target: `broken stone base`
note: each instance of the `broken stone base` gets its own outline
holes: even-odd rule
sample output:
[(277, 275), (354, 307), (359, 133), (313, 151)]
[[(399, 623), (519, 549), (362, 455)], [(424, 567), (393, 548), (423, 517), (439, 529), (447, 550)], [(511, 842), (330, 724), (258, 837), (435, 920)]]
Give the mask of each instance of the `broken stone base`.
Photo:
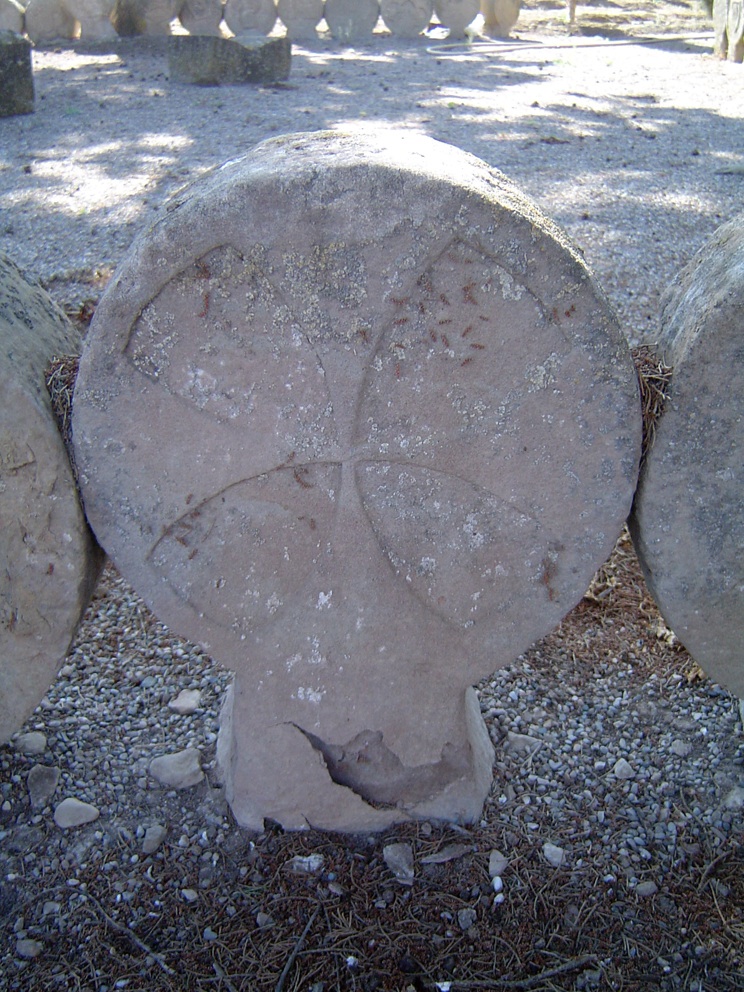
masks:
[(663, 304), (659, 347), (667, 364), (674, 369), (664, 410), (642, 472), (631, 521), (631, 533), (651, 591), (667, 623), (704, 671), (739, 697), (744, 697), (744, 434), (744, 220), (744, 213), (719, 229), (711, 241), (681, 273)]
[(13, 263), (0, 255), (0, 563), (0, 741), (6, 740), (19, 728), (45, 695), (64, 659), (95, 582), (101, 563), (81, 510), (67, 454), (55, 420), (45, 383), (45, 368), (54, 355), (76, 354), (80, 347), (79, 335), (40, 287), (30, 286)]
[(608, 305), (572, 244), (506, 178), (460, 150), (405, 131), (382, 127), (288, 135), (263, 143), (185, 191), (133, 248), (100, 302), (86, 342), (75, 395), (74, 434), (87, 512), (99, 538), (122, 572), (164, 622), (237, 672), (233, 702), (221, 734), (222, 767), (235, 814), (246, 824), (270, 815), (295, 828), (311, 822), (332, 829), (375, 829), (410, 815), (472, 820), (480, 812), (490, 754), (468, 688), (548, 632), (580, 600), (597, 568), (609, 555), (630, 509), (640, 450), (640, 406), (634, 366)]
[(31, 58), (31, 45), (27, 38), (10, 31), (0, 31), (0, 118), (10, 116), (34, 112), (34, 88)]
[(222, 37), (175, 35), (168, 39), (169, 76), (173, 82), (202, 85), (261, 83), (282, 81), (289, 78), (291, 63), (291, 43), (288, 37), (269, 38), (256, 34), (249, 34), (228, 39)]
[(226, 797), (240, 826), (260, 832), (267, 817), (294, 831), (311, 828), (347, 832), (377, 831), (416, 818), (471, 823), (478, 819), (491, 786), (494, 751), (473, 688), (467, 688), (459, 717), (459, 746), (449, 744), (437, 762), (405, 768), (396, 754), (386, 747), (383, 731), (364, 731), (344, 744), (331, 744), (292, 723), (277, 723), (272, 713), (263, 712), (263, 720), (249, 698), (253, 690), (238, 679), (228, 692), (221, 713), (217, 752), (218, 772), (226, 785)]

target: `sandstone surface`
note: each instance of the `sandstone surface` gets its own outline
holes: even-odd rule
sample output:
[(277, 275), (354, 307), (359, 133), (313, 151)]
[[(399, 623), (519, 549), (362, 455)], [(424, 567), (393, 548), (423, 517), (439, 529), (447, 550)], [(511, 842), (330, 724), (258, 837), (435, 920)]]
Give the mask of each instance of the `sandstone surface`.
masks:
[(168, 40), (168, 53), (169, 75), (173, 82), (202, 85), (261, 83), (283, 81), (289, 77), (291, 64), (291, 42), (285, 37), (268, 38), (261, 34), (252, 32), (232, 38), (203, 35), (173, 35)]
[(631, 532), (650, 589), (667, 623), (706, 673), (741, 698), (744, 694), (744, 439), (744, 213), (723, 226), (679, 276), (663, 304), (658, 348), (674, 372), (652, 449), (645, 460), (631, 520)]
[(45, 382), (45, 370), (53, 356), (78, 354), (81, 337), (40, 287), (30, 285), (12, 261), (0, 256), (0, 740), (6, 740), (22, 725), (49, 688), (67, 652), (99, 572), (100, 560), (80, 505), (66, 449), (57, 426)]
[(507, 179), (467, 153), (406, 131), (362, 130), (288, 135), (263, 143), (183, 193), (157, 225), (141, 237), (101, 300), (80, 365), (74, 419), (76, 451), (87, 510), (99, 538), (127, 578), (167, 624), (238, 672), (220, 730), (220, 763), (238, 822), (258, 828), (267, 815), (292, 828), (374, 829), (411, 816), (475, 819), (490, 785), (492, 750), (471, 685), (545, 635), (579, 599), (622, 528), (636, 484), (641, 415), (633, 364), (606, 302), (572, 245)]

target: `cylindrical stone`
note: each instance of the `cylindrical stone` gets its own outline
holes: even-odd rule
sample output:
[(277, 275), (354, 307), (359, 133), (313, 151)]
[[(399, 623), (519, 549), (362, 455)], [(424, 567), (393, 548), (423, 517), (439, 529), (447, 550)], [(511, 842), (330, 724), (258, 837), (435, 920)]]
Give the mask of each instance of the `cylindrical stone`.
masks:
[(744, 698), (744, 217), (743, 213), (724, 226), (681, 273), (664, 301), (658, 349), (674, 373), (652, 447), (645, 460), (631, 518), (633, 539), (651, 591), (667, 623), (705, 672), (737, 695)]
[(380, 0), (380, 11), (385, 24), (392, 33), (399, 37), (417, 37), (429, 24), (433, 10), (433, 0)]
[(117, 32), (123, 36), (134, 36), (138, 35), (153, 36), (168, 36), (171, 32), (170, 23), (177, 15), (181, 5), (180, 0), (115, 0), (115, 5), (112, 17), (112, 22)]
[(275, 0), (227, 0), (224, 12), (224, 20), (232, 32), (237, 35), (252, 31), (267, 35), (272, 31), (277, 19), (277, 9)]
[(12, 32), (15, 34), (22, 34), (24, 27), (24, 8), (15, 0), (0, 0), (0, 32)]
[(317, 38), (317, 27), (323, 16), (324, 0), (278, 0), (277, 8), (279, 16), (286, 28), (288, 36), (293, 40), (310, 39)]
[(466, 28), (471, 24), (480, 11), (480, 0), (434, 0), (434, 10), (441, 23), (449, 29), (449, 37), (454, 38), (464, 37)]
[(329, 29), (334, 38), (344, 43), (369, 37), (376, 25), (380, 15), (380, 7), (379, 0), (326, 0), (324, 11), (324, 16)]
[(476, 819), (490, 783), (490, 744), (465, 689), (546, 634), (583, 595), (597, 567), (609, 554), (631, 506), (640, 446), (640, 407), (633, 364), (606, 301), (571, 243), (506, 179), (469, 154), (407, 131), (361, 130), (286, 136), (266, 142), (189, 189), (135, 246), (102, 298), (85, 346), (75, 397), (74, 436), (86, 506), (97, 535), (123, 572), (164, 621), (239, 672), (220, 738), (230, 801), (240, 822), (255, 827), (268, 815), (293, 828), (311, 823), (331, 829), (373, 829), (413, 815)]
[(28, 284), (14, 264), (0, 255), (0, 741), (6, 740), (22, 725), (50, 687), (67, 652), (98, 573), (100, 562), (82, 512), (68, 457), (55, 420), (45, 382), (45, 370), (52, 357), (78, 353), (80, 336), (43, 290)]

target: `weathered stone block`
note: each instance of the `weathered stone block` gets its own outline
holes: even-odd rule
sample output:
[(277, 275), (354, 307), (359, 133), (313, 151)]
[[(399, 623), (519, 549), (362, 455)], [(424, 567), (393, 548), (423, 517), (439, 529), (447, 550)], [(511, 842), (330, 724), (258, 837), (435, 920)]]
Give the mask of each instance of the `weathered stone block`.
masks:
[(636, 485), (641, 416), (634, 367), (608, 306), (573, 246), (506, 179), (469, 154), (407, 131), (368, 130), (291, 135), (264, 143), (190, 188), (137, 244), (103, 296), (86, 344), (75, 397), (75, 440), (86, 504), (96, 532), (121, 569), (163, 620), (238, 672), (220, 731), (220, 761), (237, 821), (257, 829), (268, 816), (291, 828), (376, 829), (413, 816), (476, 820), (491, 782), (492, 749), (471, 686), (548, 632), (580, 598), (623, 527)]
[(664, 411), (657, 428), (654, 444), (644, 463), (631, 521), (631, 532), (651, 591), (668, 624), (705, 672), (740, 697), (744, 697), (744, 429), (744, 213), (723, 227), (679, 276), (663, 304), (659, 345), (665, 360), (674, 370)]
[(21, 114), (32, 113), (34, 109), (34, 88), (31, 58), (31, 45), (27, 38), (10, 31), (0, 31), (0, 118)]
[(99, 571), (100, 559), (82, 513), (68, 457), (55, 420), (45, 382), (45, 370), (52, 356), (78, 353), (80, 346), (79, 335), (42, 289), (28, 284), (14, 264), (0, 255), (0, 740), (7, 740), (22, 724), (47, 692), (67, 652)]
[(173, 35), (168, 42), (169, 75), (173, 82), (206, 85), (276, 82), (289, 78), (291, 63), (291, 43), (288, 37), (267, 38), (255, 33), (228, 39), (220, 37)]

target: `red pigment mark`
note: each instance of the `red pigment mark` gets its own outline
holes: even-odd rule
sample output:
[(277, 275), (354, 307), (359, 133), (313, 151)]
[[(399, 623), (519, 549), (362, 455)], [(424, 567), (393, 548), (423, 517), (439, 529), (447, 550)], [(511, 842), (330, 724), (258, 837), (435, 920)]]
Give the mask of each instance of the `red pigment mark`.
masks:
[(471, 333), (473, 329), (472, 325), (469, 325), (469, 326), (465, 328), (461, 335), (463, 338), (467, 337), (469, 333)]
[(452, 319), (450, 318), (444, 318), (446, 319), (442, 319), (438, 320), (438, 325), (443, 326), (444, 326), (448, 325), (452, 323)]
[(193, 493), (189, 493), (186, 497), (185, 499), (186, 505), (188, 505), (192, 502), (193, 498), (194, 498)]
[(470, 343), (470, 348), (477, 350), (485, 350), (485, 346), (483, 344), (479, 343)]
[(441, 338), (445, 348), (449, 349), (450, 345), (448, 338), (446, 334), (442, 334)]
[(479, 314), (478, 317), (481, 321), (487, 322), (490, 321), (490, 317), (486, 315), (482, 314)]
[(430, 329), (429, 333), (430, 339), (431, 337), (432, 342), (436, 343), (438, 339), (438, 337), (435, 331)]
[(394, 326), (401, 326), (408, 323), (409, 317), (402, 317), (394, 320), (393, 323)]
[(395, 297), (391, 296), (391, 300), (396, 307), (402, 307), (410, 302), (410, 297)]
[(418, 306), (418, 310), (421, 315), (425, 315), (426, 311), (426, 309), (423, 303), (419, 301)]
[(398, 380), (401, 376), (401, 372), (400, 363), (396, 363), (395, 368), (395, 375)]
[(49, 563), (49, 564), (46, 570), (46, 574), (50, 576), (53, 575), (54, 571), (54, 563)]
[(293, 470), (293, 475), (296, 482), (303, 488), (312, 488), (312, 484), (306, 481), (303, 477), (308, 471), (306, 468), (299, 469), (298, 467)]
[(461, 362), (461, 366), (466, 366), (472, 363), (473, 362), (473, 358), (471, 357), (467, 357)]
[(565, 311), (565, 317), (569, 317), (576, 312), (576, 308), (574, 304), (572, 304), (569, 309)]
[(547, 589), (549, 601), (553, 602), (557, 596), (552, 586), (552, 580), (556, 577), (557, 573), (556, 563), (551, 559), (546, 556), (541, 563), (541, 572), (540, 581)]
[(464, 301), (470, 304), (477, 305), (477, 301), (473, 294), (473, 289), (477, 286), (477, 282), (470, 282), (462, 287), (463, 297)]
[(207, 279), (211, 278), (211, 272), (206, 263), (201, 260), (195, 261), (195, 267), (197, 270), (197, 277), (203, 279)]
[(368, 335), (366, 329), (362, 329), (357, 330), (359, 331), (357, 332), (363, 341), (363, 342), (367, 343), (368, 339)]
[(439, 297), (440, 300), (443, 305), (449, 306), (450, 302), (447, 297), (445, 293), (441, 293)]
[(203, 306), (202, 310), (196, 316), (202, 318), (207, 316), (209, 310), (210, 300), (210, 294), (208, 291), (202, 294)]
[(196, 556), (198, 552), (198, 548), (193, 548), (188, 555), (188, 560), (192, 560)]

